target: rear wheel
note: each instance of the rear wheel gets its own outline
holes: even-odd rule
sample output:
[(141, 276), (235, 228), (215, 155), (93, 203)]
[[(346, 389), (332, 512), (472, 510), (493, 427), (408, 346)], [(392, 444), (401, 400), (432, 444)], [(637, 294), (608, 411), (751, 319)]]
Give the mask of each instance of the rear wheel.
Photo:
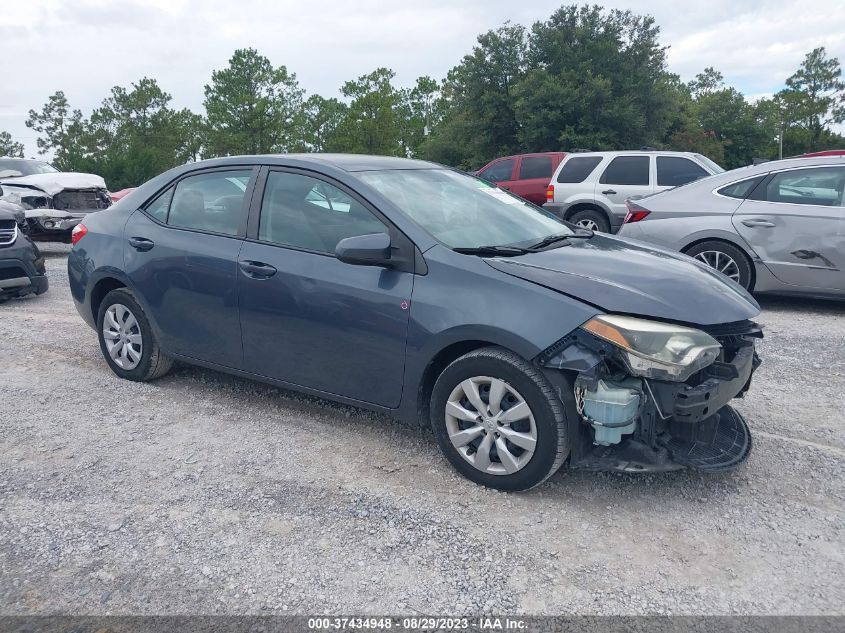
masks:
[(601, 211), (593, 209), (587, 209), (578, 211), (571, 215), (568, 221), (578, 226), (592, 230), (606, 233), (610, 232), (610, 224), (606, 216)]
[(717, 240), (712, 240), (697, 244), (687, 250), (686, 254), (706, 264), (736, 282), (747, 290), (752, 290), (752, 272), (751, 263), (745, 254), (741, 249), (729, 243)]
[(437, 380), (431, 398), (431, 422), (433, 431), (445, 456), (459, 472), (474, 482), (493, 488), (508, 491), (526, 490), (541, 483), (559, 469), (569, 452), (569, 444), (562, 404), (543, 375), (521, 357), (502, 348), (486, 347), (466, 354), (449, 365)]
[(97, 329), (101, 350), (108, 365), (119, 377), (135, 381), (148, 381), (161, 377), (169, 371), (173, 363), (172, 359), (162, 353), (148, 320), (144, 312), (131, 292), (124, 287), (110, 292), (101, 300), (97, 321)]

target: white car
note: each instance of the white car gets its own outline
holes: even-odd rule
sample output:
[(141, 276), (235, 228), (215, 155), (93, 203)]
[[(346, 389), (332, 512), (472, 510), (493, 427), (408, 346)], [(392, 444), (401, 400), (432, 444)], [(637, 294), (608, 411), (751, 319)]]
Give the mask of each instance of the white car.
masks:
[(33, 159), (0, 157), (0, 200), (22, 207), (26, 220), (26, 231), (31, 239), (69, 242), (72, 229), (89, 213), (110, 207), (112, 202), (102, 177), (92, 174), (72, 172), (60, 172), (47, 162)]
[(553, 175), (547, 191), (547, 201), (543, 207), (565, 220), (589, 229), (605, 232), (616, 232), (622, 224), (627, 212), (626, 201), (630, 198), (641, 197), (682, 185), (698, 179), (723, 172), (720, 166), (701, 154), (684, 152), (644, 150), (638, 151), (578, 152), (568, 154)]

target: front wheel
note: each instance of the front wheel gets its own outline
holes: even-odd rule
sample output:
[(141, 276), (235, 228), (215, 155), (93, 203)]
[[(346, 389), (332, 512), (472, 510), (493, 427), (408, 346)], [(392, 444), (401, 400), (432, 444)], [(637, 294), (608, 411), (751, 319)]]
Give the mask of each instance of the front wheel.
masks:
[(457, 359), (444, 370), (436, 382), (431, 399), (431, 425), (441, 450), (456, 470), (474, 482), (493, 488), (506, 491), (526, 490), (540, 484), (559, 469), (570, 452), (563, 406), (552, 387), (541, 373), (518, 355), (498, 347), (487, 347), (469, 353)]
[(164, 355), (160, 349), (155, 335), (143, 310), (129, 289), (121, 288), (109, 292), (102, 300), (97, 317), (98, 336), (102, 353), (108, 365), (119, 377), (135, 381), (148, 381), (161, 377), (169, 371), (173, 363), (172, 359)]

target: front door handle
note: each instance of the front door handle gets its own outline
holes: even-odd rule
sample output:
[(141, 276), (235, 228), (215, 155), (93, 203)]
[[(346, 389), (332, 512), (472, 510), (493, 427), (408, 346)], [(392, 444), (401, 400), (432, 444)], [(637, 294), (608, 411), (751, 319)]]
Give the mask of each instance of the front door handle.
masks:
[(759, 227), (772, 228), (776, 226), (773, 222), (767, 220), (761, 219), (749, 219), (745, 220), (741, 220), (743, 224), (748, 227)]
[(618, 193), (614, 190), (610, 189), (600, 192), (604, 195), (614, 195)]
[(273, 276), (278, 270), (273, 266), (262, 262), (252, 261), (240, 261), (239, 265), (242, 271), (248, 276), (257, 279), (266, 279)]
[(145, 252), (151, 250), (154, 246), (154, 242), (146, 238), (140, 237), (130, 237), (128, 240), (129, 245), (138, 251)]

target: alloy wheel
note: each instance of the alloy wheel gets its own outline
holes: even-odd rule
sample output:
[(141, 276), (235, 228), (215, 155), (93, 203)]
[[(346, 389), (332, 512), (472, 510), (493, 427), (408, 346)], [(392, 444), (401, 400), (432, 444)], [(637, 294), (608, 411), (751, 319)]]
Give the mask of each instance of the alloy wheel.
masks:
[(537, 429), (532, 412), (524, 398), (510, 385), (501, 379), (484, 376), (477, 376), (464, 380), (453, 389), (446, 403), (445, 414), (447, 431), (452, 444), (462, 457), (479, 471), (496, 475), (509, 475), (517, 472), (527, 465), (534, 453), (537, 441)]
[(588, 218), (584, 218), (576, 222), (576, 226), (577, 226), (589, 229), (593, 231), (600, 231), (600, 228), (597, 223), (593, 220)]
[(143, 349), (143, 340), (137, 319), (127, 307), (121, 304), (113, 304), (106, 310), (103, 320), (102, 332), (108, 354), (114, 363), (122, 369), (128, 371), (137, 367), (141, 360)]
[(740, 282), (740, 270), (735, 260), (725, 253), (718, 251), (703, 251), (694, 255), (694, 258), (702, 262), (738, 283)]

